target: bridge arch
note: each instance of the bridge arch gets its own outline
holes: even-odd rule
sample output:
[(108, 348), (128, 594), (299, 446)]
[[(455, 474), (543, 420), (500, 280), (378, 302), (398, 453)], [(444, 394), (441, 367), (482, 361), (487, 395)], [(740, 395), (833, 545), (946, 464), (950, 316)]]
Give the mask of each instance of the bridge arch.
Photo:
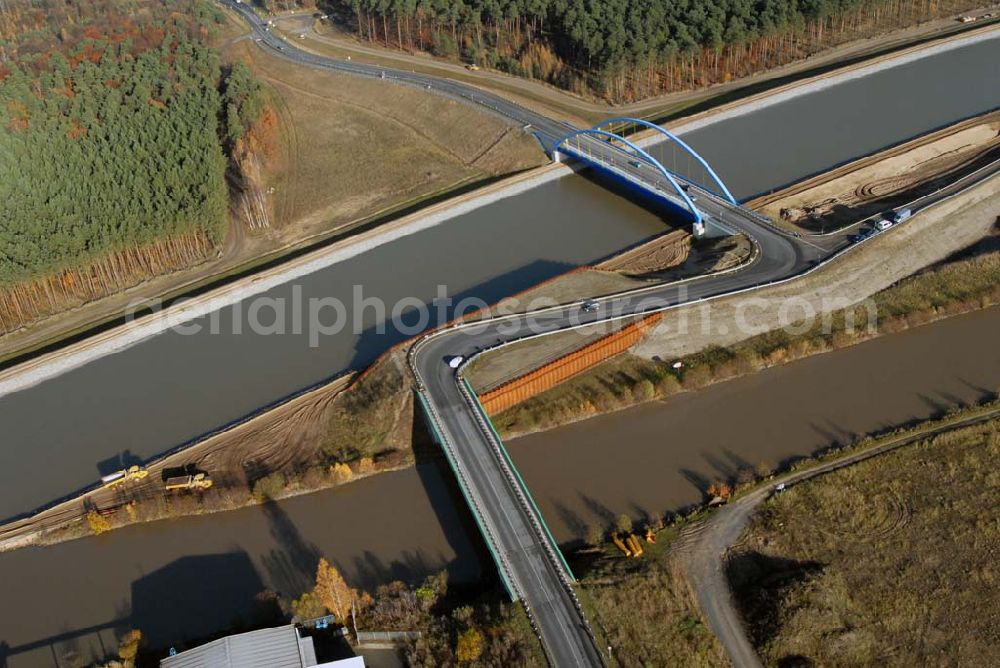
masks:
[(594, 136), (612, 141), (619, 142), (632, 151), (634, 155), (650, 165), (665, 177), (683, 201), (693, 217), (696, 226), (701, 226), (703, 222), (702, 215), (695, 206), (693, 202), (671, 173), (657, 160), (647, 152), (628, 140), (616, 134), (597, 128), (577, 129), (564, 136), (556, 142), (553, 151), (557, 152), (571, 139), (585, 135)]
[(702, 156), (679, 137), (671, 132), (651, 122), (630, 117), (619, 117), (607, 120), (595, 125), (593, 129), (603, 129), (618, 123), (633, 123), (655, 131), (661, 134), (681, 148), (698, 162), (718, 187), (721, 195), (734, 205), (739, 204), (721, 179)]

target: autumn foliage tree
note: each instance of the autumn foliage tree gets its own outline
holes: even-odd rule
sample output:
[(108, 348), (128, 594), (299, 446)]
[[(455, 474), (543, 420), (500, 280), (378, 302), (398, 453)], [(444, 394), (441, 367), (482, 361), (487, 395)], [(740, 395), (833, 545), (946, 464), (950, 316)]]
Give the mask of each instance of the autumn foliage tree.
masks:
[(138, 629), (134, 629), (125, 634), (119, 644), (119, 657), (123, 664), (124, 668), (134, 668), (136, 659), (143, 636), (142, 632)]
[(321, 558), (318, 565), (316, 577), (315, 593), (322, 605), (342, 623), (346, 621), (349, 617), (353, 603), (358, 600), (364, 598), (358, 591), (350, 587), (336, 568), (330, 564), (325, 559)]
[(234, 67), (228, 83), (217, 52), (207, 42), (218, 12), (205, 0), (98, 0), (93, 3), (64, 3), (53, 0), (0, 4), (0, 230), (0, 335), (50, 314), (125, 289), (140, 281), (206, 260), (216, 252), (228, 226), (227, 154), (234, 137), (243, 137), (264, 109), (262, 90), (245, 67)]
[(330, 466), (330, 476), (333, 481), (338, 484), (348, 482), (353, 478), (354, 474), (349, 465), (345, 463), (338, 462)]
[(291, 602), (291, 612), (298, 620), (306, 620), (318, 618), (323, 616), (328, 612), (314, 589), (303, 593), (298, 599)]
[(375, 472), (375, 467), (373, 459), (370, 457), (362, 457), (357, 463), (357, 471), (358, 475), (368, 475)]
[(479, 659), (483, 650), (484, 638), (481, 632), (475, 628), (469, 628), (458, 636), (455, 652), (456, 658), (462, 662), (473, 662)]
[(723, 499), (727, 499), (731, 497), (733, 492), (732, 488), (728, 483), (720, 481), (715, 481), (708, 486), (707, 490), (707, 494), (712, 497), (717, 497)]

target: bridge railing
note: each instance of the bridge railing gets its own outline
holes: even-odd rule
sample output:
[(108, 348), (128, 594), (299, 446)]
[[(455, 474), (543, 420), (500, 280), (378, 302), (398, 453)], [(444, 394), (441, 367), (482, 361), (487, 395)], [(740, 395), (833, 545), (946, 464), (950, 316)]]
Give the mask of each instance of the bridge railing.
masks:
[[(424, 397), (422, 389), (418, 389), (416, 393), (424, 410), (430, 421), (432, 430), (442, 448), (457, 479), (462, 493), (497, 567), (505, 588), (512, 601), (521, 600), (528, 620), (537, 637), (541, 638), (541, 632), (532, 610), (524, 601), (524, 594), (517, 588), (511, 567), (495, 536), (487, 518), (474, 494), (449, 442), (440, 426), (439, 418), (431, 403)], [(574, 602), (586, 624), (586, 620), (574, 594)], [(588, 626), (587, 633), (591, 634)]]
[[(629, 180), (638, 184), (662, 197), (667, 197), (666, 191), (662, 191), (647, 181), (635, 179), (633, 175), (614, 164), (602, 159), (598, 156), (584, 151), (581, 138), (596, 142), (605, 139), (621, 144), (620, 147), (603, 141), (597, 145), (604, 147), (608, 146), (629, 158), (641, 160), (649, 165), (665, 179), (695, 220), (695, 224), (701, 224), (702, 218), (700, 211), (695, 207), (693, 202), (671, 173), (657, 160), (641, 147), (618, 135), (602, 130), (593, 128), (576, 130), (562, 137), (555, 145), (553, 152), (562, 151), (592, 164), (612, 170)], [(576, 148), (567, 142), (577, 138)]]
[[(620, 123), (626, 126), (631, 124), (646, 128), (655, 132), (666, 138), (665, 140), (679, 147), (691, 157), (697, 161), (720, 190), (720, 196), (735, 205), (739, 204), (722, 180), (703, 157), (681, 138), (663, 127), (646, 120), (629, 117), (618, 117), (601, 122), (593, 127), (597, 129), (602, 128)], [(710, 193), (707, 187), (694, 181), (689, 177), (680, 176), (685, 180), (700, 187)]]
[[(563, 587), (583, 623), (584, 629), (591, 643), (596, 648), (597, 644), (586, 615), (573, 587), (576, 580), (573, 573), (544, 520), (527, 487), (510, 457), (499, 436), (468, 381), (463, 377), (460, 381), (459, 386), (467, 403), (473, 411), (482, 432), (490, 442), (497, 460), (516, 494), (532, 526), (550, 561), (555, 567)], [(457, 371), (460, 375), (464, 365)]]
[(449, 441), (440, 426), (440, 420), (433, 406), (424, 396), (422, 390), (417, 390), (417, 396), (428, 418), (435, 437), (441, 446), (459, 484), (460, 489), (495, 562), (505, 588), (511, 600), (517, 600), (523, 596), (515, 585), (511, 568), (496, 539), (495, 534), (473, 491), (465, 473), (458, 460)]

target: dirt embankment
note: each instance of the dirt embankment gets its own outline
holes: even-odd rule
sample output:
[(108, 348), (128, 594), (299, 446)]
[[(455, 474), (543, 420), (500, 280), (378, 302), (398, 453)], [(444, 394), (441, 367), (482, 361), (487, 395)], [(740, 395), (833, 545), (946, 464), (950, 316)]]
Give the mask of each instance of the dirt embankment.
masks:
[(674, 309), (636, 348), (636, 354), (645, 357), (675, 358), (693, 353), (712, 345), (727, 346), (756, 335), (792, 324), (809, 314), (822, 315), (862, 302), (876, 292), (977, 242), (995, 228), (1000, 210), (1000, 177), (994, 177), (967, 191), (920, 213), (888, 234), (883, 234), (805, 277), (743, 295), (734, 295)]
[(686, 261), (691, 251), (692, 235), (685, 230), (678, 228), (598, 264), (594, 268), (599, 270), (616, 271), (628, 276), (643, 276), (678, 266)]
[[(387, 354), (364, 374), (345, 374), (247, 420), (228, 427), (147, 465), (147, 477), (110, 488), (100, 487), (23, 520), (12, 522), (0, 528), (0, 550), (58, 541), (91, 533), (86, 518), (92, 510), (104, 517), (112, 528), (136, 522), (228, 510), (275, 498), (331, 487), (380, 471), (395, 469), (412, 463), (412, 387), (403, 352), (398, 349)], [(163, 482), (166, 477), (183, 473), (205, 473), (214, 483), (207, 491), (166, 491)]]
[(891, 149), (845, 165), (831, 172), (808, 179), (786, 190), (751, 201), (747, 204), (775, 220), (815, 234), (829, 232), (902, 205), (953, 182), (1000, 157), (1000, 112), (994, 112), (929, 134)]
[(726, 270), (740, 264), (748, 259), (752, 253), (752, 245), (747, 237), (741, 234), (731, 236), (696, 239), (685, 229), (677, 229), (646, 242), (595, 265), (594, 270), (614, 272), (626, 277), (661, 282), (678, 280), (693, 276), (699, 276)]

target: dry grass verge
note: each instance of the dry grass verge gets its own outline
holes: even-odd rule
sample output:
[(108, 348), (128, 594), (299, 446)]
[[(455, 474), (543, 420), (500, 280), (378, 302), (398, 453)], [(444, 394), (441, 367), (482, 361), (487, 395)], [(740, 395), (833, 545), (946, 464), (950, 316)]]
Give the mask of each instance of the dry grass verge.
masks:
[(273, 88), (282, 102), (281, 114), (289, 158), (284, 169), (271, 174), (269, 185), (273, 187), (280, 230), (275, 234), (280, 240), (293, 241), (310, 234), (347, 229), (365, 219), (417, 203), (423, 199), (479, 181), (545, 164), (547, 159), (533, 137), (467, 105), (419, 90), (301, 66), (273, 56), (244, 41), (233, 47), (231, 57), (249, 61), (256, 75)]
[(993, 553), (1000, 542), (995, 491), (1000, 484), (994, 461), (1000, 453), (1000, 421), (951, 431), (794, 487), (768, 501), (729, 560), (729, 569), (755, 645), (765, 662), (772, 665), (991, 665), (1000, 660), (1000, 599), (993, 595), (999, 574)]
[(612, 648), (610, 665), (629, 666), (719, 666), (728, 664), (723, 650), (701, 617), (689, 587), (678, 570), (671, 549), (671, 544), (676, 535), (676, 528), (659, 532), (654, 543), (643, 542), (644, 554), (640, 559), (625, 559), (611, 545), (582, 551), (576, 556), (587, 562), (586, 573), (580, 580), (579, 597), (601, 645)]

